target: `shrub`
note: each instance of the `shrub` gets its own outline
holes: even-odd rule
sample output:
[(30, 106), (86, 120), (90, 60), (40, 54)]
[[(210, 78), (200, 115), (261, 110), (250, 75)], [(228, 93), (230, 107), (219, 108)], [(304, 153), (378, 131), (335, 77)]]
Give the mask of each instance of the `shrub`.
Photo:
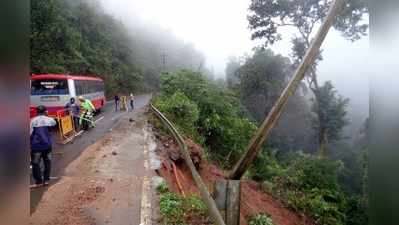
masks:
[(318, 224), (329, 225), (338, 225), (346, 223), (346, 217), (347, 201), (343, 192), (338, 184), (337, 175), (342, 166), (340, 162), (330, 160), (320, 159), (311, 156), (303, 155), (298, 155), (284, 172), (282, 175), (272, 178), (275, 183), (274, 189), (279, 191), (274, 193), (281, 198), (290, 206), (294, 209), (304, 211), (315, 219)]
[(211, 147), (210, 149), (213, 159), (218, 162), (220, 166), (224, 168), (228, 168), (236, 162), (242, 154), (250, 139), (256, 130), (256, 126), (248, 120), (234, 117), (224, 117), (217, 114), (213, 114), (210, 118), (205, 121), (205, 125), (204, 127), (207, 132), (206, 139), (206, 143)]
[(360, 196), (355, 196), (348, 199), (348, 206), (346, 214), (347, 216), (347, 225), (360, 225), (369, 224), (369, 219), (368, 215), (367, 202), (365, 202), (365, 199)]
[(163, 194), (168, 192), (169, 190), (169, 189), (165, 181), (163, 181), (156, 187), (156, 192), (157, 190), (158, 194)]
[(174, 224), (179, 225), (183, 223), (184, 208), (183, 207), (183, 199), (180, 195), (173, 193), (167, 192), (169, 193), (165, 193), (160, 196), (160, 211), (164, 221), (167, 224), (176, 225)]
[(278, 163), (276, 157), (275, 159), (275, 155), (276, 151), (268, 150), (268, 152), (262, 151), (256, 158), (250, 169), (249, 173), (249, 177), (256, 181), (270, 181), (275, 177), (281, 176), (284, 172), (284, 168)]
[(173, 95), (169, 96), (163, 96), (154, 100), (154, 104), (170, 121), (175, 124), (179, 130), (179, 128), (187, 135), (192, 136), (196, 136), (196, 131), (195, 124), (199, 117), (199, 111), (197, 105), (188, 98), (184, 93), (177, 91)]
[(206, 209), (207, 209), (205, 204), (199, 197), (195, 195), (191, 195), (184, 197), (179, 194), (168, 192), (164, 192), (166, 193), (161, 194), (160, 201), (160, 212), (162, 216), (163, 224), (172, 225), (177, 225), (190, 224), (190, 220), (193, 220), (202, 224), (209, 224), (209, 219), (207, 216)]
[(252, 218), (251, 219), (249, 222), (249, 225), (274, 225), (274, 223), (273, 223), (271, 218), (267, 214), (261, 213), (259, 214), (258, 214)]
[[(217, 85), (216, 82), (205, 78), (202, 74), (187, 70), (182, 70), (169, 74), (163, 74), (161, 78), (161, 97), (154, 101), (155, 105), (174, 123), (178, 125), (187, 135), (194, 136), (195, 140), (201, 144), (204, 144), (211, 158), (216, 161), (223, 167), (229, 167), (237, 160), (250, 139), (256, 130), (256, 125), (247, 119), (239, 117), (243, 112), (241, 102), (230, 91)], [(189, 109), (178, 109), (184, 105)], [(198, 113), (192, 108), (196, 104)], [(184, 101), (186, 104), (178, 103), (178, 101)]]

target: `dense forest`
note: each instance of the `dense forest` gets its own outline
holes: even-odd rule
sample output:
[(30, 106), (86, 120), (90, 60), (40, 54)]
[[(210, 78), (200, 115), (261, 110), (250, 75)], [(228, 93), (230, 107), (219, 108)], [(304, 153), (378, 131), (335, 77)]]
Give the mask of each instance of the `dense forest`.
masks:
[(31, 2), (31, 73), (35, 74), (50, 73), (58, 73), (100, 76), (106, 80), (106, 95), (110, 96), (116, 92), (140, 92), (157, 89), (159, 85), (159, 75), (162, 70), (172, 71), (178, 69), (187, 68), (199, 70), (209, 75), (204, 65), (205, 59), (203, 55), (194, 48), (192, 44), (181, 41), (172, 34), (156, 25), (140, 23), (137, 18), (137, 24), (128, 27), (105, 12), (97, 1), (79, 0), (75, 1), (59, 0), (37, 0)]

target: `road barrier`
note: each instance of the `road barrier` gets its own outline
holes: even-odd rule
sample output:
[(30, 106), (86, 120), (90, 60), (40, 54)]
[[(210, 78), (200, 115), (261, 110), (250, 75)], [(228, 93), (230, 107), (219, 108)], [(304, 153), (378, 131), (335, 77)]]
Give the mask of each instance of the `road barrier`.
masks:
[(56, 112), (56, 117), (58, 121), (59, 130), (60, 136), (64, 144), (65, 144), (72, 140), (76, 135), (75, 125), (74, 123), (73, 116), (71, 115), (69, 115), (68, 111), (65, 109), (64, 109)]
[(183, 155), (185, 161), (188, 166), (193, 177), (197, 187), (200, 191), (202, 198), (207, 206), (210, 215), (214, 221), (216, 225), (226, 225), (222, 217), (214, 200), (211, 196), (207, 188), (192, 162), (188, 148), (184, 140), (177, 130), (167, 118), (157, 109), (150, 103), (150, 106), (155, 115), (160, 119), (172, 134), (178, 144)]

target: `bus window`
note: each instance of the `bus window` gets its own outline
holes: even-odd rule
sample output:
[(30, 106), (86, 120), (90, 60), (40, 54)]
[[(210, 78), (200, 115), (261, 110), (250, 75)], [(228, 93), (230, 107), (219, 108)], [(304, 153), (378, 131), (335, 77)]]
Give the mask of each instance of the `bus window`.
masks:
[(103, 83), (100, 81), (82, 80), (75, 80), (75, 84), (76, 94), (78, 95), (93, 94), (91, 93), (102, 92), (103, 90)]
[(90, 90), (90, 81), (85, 80), (84, 83), (85, 90), (85, 94), (90, 94), (91, 93)]
[(87, 92), (85, 92), (85, 88), (84, 81), (82, 80), (75, 80), (75, 83), (76, 93), (78, 96), (83, 95)]
[(31, 95), (68, 95), (69, 93), (68, 85), (67, 80), (57, 79), (39, 79), (37, 80), (32, 80), (31, 85)]
[(77, 97), (78, 95), (79, 97), (82, 93), (81, 92), (81, 85), (79, 80), (74, 80), (75, 89)]

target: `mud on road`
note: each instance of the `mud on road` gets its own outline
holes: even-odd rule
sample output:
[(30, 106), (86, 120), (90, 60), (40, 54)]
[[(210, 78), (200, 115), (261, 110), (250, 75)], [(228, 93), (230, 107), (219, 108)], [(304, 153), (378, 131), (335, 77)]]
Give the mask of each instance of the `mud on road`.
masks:
[[(149, 188), (143, 186), (143, 179), (145, 182), (155, 174), (148, 166), (148, 150), (153, 143), (152, 133), (147, 125), (146, 108), (141, 108), (133, 115), (125, 115), (110, 133), (83, 151), (79, 157), (67, 166), (64, 174), (57, 183), (51, 186), (45, 193), (35, 212), (31, 216), (31, 225), (62, 225), (120, 224), (126, 225), (130, 224), (137, 225), (143, 222), (141, 214), (151, 212), (144, 207), (149, 207), (150, 201), (143, 204), (142, 200), (151, 198), (151, 193), (147, 193)], [(148, 220), (146, 224), (152, 224)]]
[[(136, 96), (135, 105), (135, 110), (132, 112), (119, 111), (115, 113), (113, 103), (111, 102), (105, 106), (100, 114), (96, 118), (97, 121), (100, 117), (104, 118), (97, 123), (95, 129), (92, 129), (80, 136), (74, 139), (73, 142), (65, 145), (58, 144), (57, 142), (60, 142), (58, 133), (53, 133), (54, 137), (52, 165), (52, 170), (51, 175), (54, 177), (59, 177), (64, 175), (65, 169), (69, 164), (79, 157), (84, 150), (94, 143), (106, 136), (109, 132), (113, 130), (120, 120), (130, 114), (134, 114), (147, 105), (151, 99), (151, 95), (147, 94), (145, 95), (140, 95)], [(35, 212), (36, 208), (47, 189), (47, 188), (31, 189), (30, 194), (30, 212), (31, 214)], [(31, 184), (34, 183), (32, 176), (31, 178)]]

